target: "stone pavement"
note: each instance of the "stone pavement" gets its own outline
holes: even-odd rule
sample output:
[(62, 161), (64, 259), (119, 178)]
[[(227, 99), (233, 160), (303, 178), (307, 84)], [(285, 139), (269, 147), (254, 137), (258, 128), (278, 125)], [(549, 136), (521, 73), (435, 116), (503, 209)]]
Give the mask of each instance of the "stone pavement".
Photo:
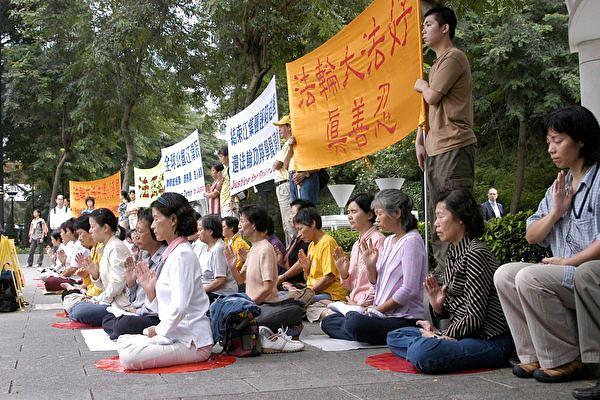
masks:
[[(150, 375), (122, 374), (98, 370), (94, 366), (95, 360), (116, 354), (116, 352), (90, 352), (79, 331), (54, 329), (50, 324), (62, 320), (56, 317), (57, 310), (41, 311), (34, 308), (36, 304), (58, 303), (61, 297), (54, 295), (44, 295), (33, 279), (39, 275), (35, 269), (24, 268), (27, 281), (25, 296), (30, 305), (26, 311), (0, 314), (0, 399), (83, 399), (87, 400), (182, 399), (219, 399), (236, 400), (271, 399), (275, 400), (298, 399), (356, 400), (361, 399), (501, 399), (569, 399), (573, 388), (591, 385), (592, 381), (558, 384), (545, 384), (514, 378), (508, 368), (470, 375), (440, 375), (436, 376), (405, 374), (377, 370), (365, 364), (365, 357), (381, 353), (386, 349), (374, 349), (339, 352), (325, 352), (309, 346), (303, 352), (288, 354), (277, 354), (238, 359), (233, 365), (215, 370), (191, 373)], [(311, 333), (320, 332), (318, 325), (310, 324), (305, 328)]]

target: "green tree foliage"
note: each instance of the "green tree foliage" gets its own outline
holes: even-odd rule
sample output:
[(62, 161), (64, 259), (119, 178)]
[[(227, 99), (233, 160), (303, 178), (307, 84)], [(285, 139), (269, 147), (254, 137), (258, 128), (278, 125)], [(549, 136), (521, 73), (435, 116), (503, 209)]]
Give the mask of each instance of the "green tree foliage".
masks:
[[(545, 135), (538, 135), (543, 117), (556, 108), (579, 102), (579, 88), (577, 56), (570, 53), (568, 46), (568, 18), (563, 0), (528, 0), (518, 12), (511, 8), (502, 7), (477, 13), (469, 11), (464, 16), (459, 34), (459, 46), (465, 48), (470, 59), (473, 73), (476, 123), (480, 142), (477, 164), (477, 180), (481, 192), (487, 190), (486, 186), (498, 186), (507, 193), (512, 193), (511, 213), (523, 208), (534, 208), (555, 173), (545, 153)], [(527, 183), (527, 194), (522, 193)]]

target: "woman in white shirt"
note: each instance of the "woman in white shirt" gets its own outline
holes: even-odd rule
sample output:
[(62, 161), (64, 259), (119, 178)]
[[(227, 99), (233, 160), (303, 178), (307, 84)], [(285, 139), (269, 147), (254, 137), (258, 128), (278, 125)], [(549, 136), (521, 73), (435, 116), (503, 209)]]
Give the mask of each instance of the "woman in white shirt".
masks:
[(164, 193), (152, 205), (153, 223), (151, 227), (159, 241), (165, 240), (168, 245), (162, 256), (164, 265), (159, 278), (142, 263), (137, 263), (138, 281), (146, 292), (146, 304), (148, 308), (157, 312), (160, 320), (159, 324), (145, 329), (143, 335), (121, 335), (117, 342), (120, 362), (123, 367), (134, 370), (154, 368), (204, 361), (208, 359), (211, 353), (213, 343), (209, 320), (206, 314), (209, 308), (209, 301), (203, 287), (199, 262), (187, 238), (198, 230), (193, 208), (182, 195), (174, 193)]
[(120, 231), (117, 218), (112, 211), (106, 208), (100, 208), (93, 211), (90, 215), (90, 233), (95, 243), (104, 243), (99, 265), (92, 262), (89, 256), (76, 256), (77, 264), (85, 268), (89, 273), (94, 285), (103, 290), (101, 294), (93, 297), (87, 301), (76, 304), (72, 309), (69, 316), (72, 320), (96, 326), (101, 326), (103, 317), (108, 313), (107, 307), (112, 306), (125, 309), (130, 306), (129, 299), (125, 291), (125, 275), (124, 262), (131, 254), (120, 238), (116, 236)]
[(204, 285), (204, 289), (212, 303), (219, 295), (226, 295), (238, 292), (238, 286), (232, 275), (231, 270), (224, 255), (225, 245), (222, 238), (223, 236), (221, 220), (219, 216), (212, 214), (203, 217), (198, 225), (198, 238), (207, 245), (202, 248), (198, 256), (202, 273), (202, 280)]

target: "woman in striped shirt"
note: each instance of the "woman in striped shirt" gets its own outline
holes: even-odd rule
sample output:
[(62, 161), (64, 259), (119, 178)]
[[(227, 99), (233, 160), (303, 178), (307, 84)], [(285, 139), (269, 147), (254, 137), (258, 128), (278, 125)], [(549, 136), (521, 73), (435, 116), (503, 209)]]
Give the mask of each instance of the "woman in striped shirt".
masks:
[(483, 233), (484, 225), (479, 206), (470, 191), (454, 190), (441, 196), (436, 205), (436, 232), (442, 241), (450, 243), (446, 263), (440, 283), (432, 276), (427, 277), (424, 284), (431, 306), (434, 323), (443, 318), (449, 318), (450, 323), (446, 329), (438, 330), (428, 321), (418, 321), (419, 328), (402, 328), (388, 333), (388, 343), (393, 353), (406, 359), (425, 373), (434, 373), (504, 366), (515, 349), (493, 282), (493, 276), (498, 264), (494, 257), (483, 243), (477, 239)]

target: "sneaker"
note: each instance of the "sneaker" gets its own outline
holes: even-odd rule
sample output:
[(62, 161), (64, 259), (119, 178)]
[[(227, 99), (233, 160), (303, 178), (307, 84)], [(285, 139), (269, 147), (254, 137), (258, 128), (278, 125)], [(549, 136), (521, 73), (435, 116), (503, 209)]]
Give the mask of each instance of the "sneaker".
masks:
[(259, 331), (261, 339), (262, 352), (267, 354), (276, 353), (282, 353), (297, 352), (304, 349), (304, 345), (302, 342), (294, 340), (280, 328), (277, 334), (274, 334), (268, 327), (260, 326)]
[(293, 340), (298, 340), (301, 333), (304, 327), (302, 323), (301, 324), (289, 327), (286, 327), (285, 331), (287, 335), (291, 336)]
[(533, 362), (531, 363), (522, 363), (514, 366), (512, 370), (514, 375), (520, 378), (532, 378), (536, 370), (540, 369), (540, 365), (539, 362)]
[(578, 359), (576, 359), (571, 362), (555, 368), (544, 368), (537, 370), (533, 373), (533, 377), (538, 381), (546, 383), (552, 383), (565, 382), (585, 378), (586, 375), (583, 363)]

